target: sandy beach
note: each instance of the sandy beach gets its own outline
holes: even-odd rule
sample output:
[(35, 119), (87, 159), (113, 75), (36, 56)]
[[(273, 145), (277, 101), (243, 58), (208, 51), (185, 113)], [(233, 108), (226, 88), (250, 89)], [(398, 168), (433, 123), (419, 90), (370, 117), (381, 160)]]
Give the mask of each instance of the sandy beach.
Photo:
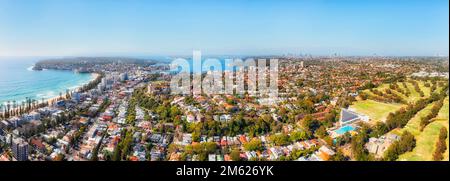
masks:
[[(58, 100), (63, 99), (67, 99), (65, 92), (64, 95), (63, 93), (60, 99), (60, 96), (56, 96), (49, 98), (43, 100), (48, 103), (50, 105), (54, 105)], [(100, 75), (101, 74), (95, 73), (91, 73), (92, 78), (91, 79), (88, 83), (83, 84), (79, 85), (76, 87), (72, 89), (70, 89), (71, 92), (76, 90), (82, 87), (83, 86), (88, 84), (97, 79)], [(35, 110), (37, 108), (33, 108), (28, 112), (31, 112)], [(18, 111), (19, 108), (15, 108), (17, 109), (11, 109), (14, 111)]]
[[(88, 83), (80, 85), (76, 87), (69, 91), (74, 91), (82, 87), (83, 86), (88, 84), (97, 79), (100, 75), (101, 74), (95, 73), (91, 73), (92, 78)], [(46, 100), (45, 101), (50, 105), (51, 105), (55, 103), (61, 98), (59, 96), (55, 96), (55, 97), (50, 98)], [(67, 99), (66, 95), (64, 93), (62, 96), (62, 99)]]

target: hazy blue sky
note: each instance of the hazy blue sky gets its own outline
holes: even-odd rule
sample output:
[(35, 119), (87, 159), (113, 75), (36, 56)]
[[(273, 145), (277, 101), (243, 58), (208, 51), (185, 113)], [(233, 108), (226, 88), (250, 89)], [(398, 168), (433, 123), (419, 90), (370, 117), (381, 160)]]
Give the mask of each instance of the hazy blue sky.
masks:
[(345, 55), (433, 55), (449, 55), (449, 0), (303, 0), (279, 0), (194, 0), (190, 1), (172, 0), (151, 1), (123, 0), (0, 0), (0, 56), (68, 56), (91, 55), (190, 55), (194, 49), (201, 50), (205, 54), (264, 54), (309, 53), (316, 55), (328, 55), (336, 52)]

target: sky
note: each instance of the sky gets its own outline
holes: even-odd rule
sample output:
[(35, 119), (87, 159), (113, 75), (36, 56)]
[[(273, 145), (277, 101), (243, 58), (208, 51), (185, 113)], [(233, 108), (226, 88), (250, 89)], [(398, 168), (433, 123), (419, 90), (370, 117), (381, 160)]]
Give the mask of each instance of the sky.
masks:
[(206, 55), (280, 55), (289, 53), (296, 54), (328, 55), (336, 53), (343, 55), (433, 56), (438, 55), (449, 56), (449, 0), (443, 0), (228, 0), (75, 0), (0, 0), (0, 56), (101, 56), (134, 55), (138, 56), (155, 55), (192, 55), (192, 50), (199, 50)]

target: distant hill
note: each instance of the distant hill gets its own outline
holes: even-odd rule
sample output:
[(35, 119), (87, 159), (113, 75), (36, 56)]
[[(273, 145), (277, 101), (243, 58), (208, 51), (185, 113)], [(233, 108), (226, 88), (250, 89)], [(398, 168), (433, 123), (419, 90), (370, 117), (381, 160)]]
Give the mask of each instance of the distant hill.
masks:
[(46, 59), (38, 61), (34, 66), (33, 70), (52, 69), (65, 70), (88, 69), (99, 65), (114, 64), (133, 64), (141, 66), (147, 66), (154, 65), (161, 62), (156, 60), (144, 59), (139, 58), (119, 57), (73, 57), (69, 58)]

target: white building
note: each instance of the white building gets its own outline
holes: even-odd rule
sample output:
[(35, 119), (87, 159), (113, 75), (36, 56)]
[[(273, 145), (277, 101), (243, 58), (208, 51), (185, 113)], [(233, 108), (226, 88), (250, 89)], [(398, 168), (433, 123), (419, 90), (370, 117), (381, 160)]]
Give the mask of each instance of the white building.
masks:
[(347, 109), (342, 109), (340, 115), (340, 117), (339, 122), (341, 126), (353, 123), (358, 121), (362, 121), (367, 122), (369, 121), (369, 117), (355, 112), (351, 110)]

